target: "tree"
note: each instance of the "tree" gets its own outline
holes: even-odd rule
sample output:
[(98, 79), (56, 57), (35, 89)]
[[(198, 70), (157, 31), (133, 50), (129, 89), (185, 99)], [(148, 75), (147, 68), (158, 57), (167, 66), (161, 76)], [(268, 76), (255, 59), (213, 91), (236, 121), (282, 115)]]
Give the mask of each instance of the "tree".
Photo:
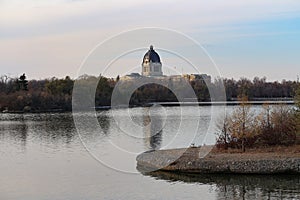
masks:
[(21, 77), (17, 80), (19, 87), (19, 89), (23, 90), (28, 91), (28, 81), (26, 79), (25, 72), (24, 74), (20, 76)]
[(230, 131), (233, 137), (241, 141), (241, 148), (244, 153), (245, 149), (247, 140), (252, 138), (256, 135), (254, 127), (256, 127), (255, 123), (254, 114), (250, 109), (251, 108), (247, 101), (248, 101), (248, 97), (244, 95), (240, 97), (239, 98), (240, 104), (238, 108), (234, 110), (231, 118)]
[(295, 99), (295, 103), (298, 111), (300, 111), (300, 84), (298, 84), (298, 86), (296, 90)]
[(224, 79), (224, 85), (226, 90), (226, 94), (227, 100), (232, 100), (233, 98), (237, 98), (237, 89), (238, 87), (236, 81), (233, 79)]
[(276, 106), (273, 110), (271, 114), (271, 124), (274, 138), (269, 138), (274, 140), (275, 137), (277, 141), (275, 144), (280, 145), (289, 145), (295, 143), (296, 139), (296, 128), (295, 119), (291, 109), (286, 105), (281, 104), (281, 105)]
[(230, 117), (226, 112), (224, 119), (218, 119), (216, 125), (218, 132), (216, 133), (217, 135), (217, 146), (220, 147), (224, 147), (225, 150), (227, 150), (231, 141), (230, 128)]
[(246, 95), (248, 100), (248, 97), (252, 97), (252, 96), (251, 92), (252, 94), (251, 88), (253, 84), (252, 84), (251, 80), (250, 80), (246, 78), (242, 78), (237, 82), (238, 90), (238, 95), (241, 97), (246, 97)]
[(258, 122), (257, 127), (259, 132), (258, 137), (259, 144), (272, 146), (273, 145), (290, 145), (296, 143), (296, 121), (294, 115), (293, 109), (288, 106), (283, 104), (273, 106), (265, 105), (263, 111), (257, 116)]

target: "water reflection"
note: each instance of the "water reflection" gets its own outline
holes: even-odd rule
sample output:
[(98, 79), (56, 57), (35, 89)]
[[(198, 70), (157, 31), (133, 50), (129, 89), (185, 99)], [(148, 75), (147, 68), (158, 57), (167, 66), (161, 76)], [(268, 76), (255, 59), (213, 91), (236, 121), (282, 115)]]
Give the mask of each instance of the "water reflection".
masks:
[(217, 199), (275, 199), (300, 199), (300, 175), (249, 175), (209, 174), (204, 175), (194, 174), (188, 174), (174, 173), (159, 171), (147, 173), (142, 172), (144, 175), (153, 177), (156, 179), (165, 180), (169, 182), (181, 182), (195, 184), (207, 184), (215, 186), (215, 190), (217, 195)]
[(72, 142), (75, 135), (74, 133), (75, 129), (72, 116), (71, 113), (64, 113), (62, 114), (45, 114), (41, 115), (39, 120), (38, 121), (35, 117), (34, 119), (35, 120), (31, 122), (31, 129), (34, 139), (40, 140), (44, 143), (61, 143), (68, 144)]
[(68, 144), (73, 141), (75, 134), (75, 129), (71, 113), (63, 113), (59, 114), (41, 114), (37, 115), (33, 114), (18, 114), (0, 115), (0, 135), (3, 142), (5, 141), (10, 143), (19, 144), (24, 150), (28, 140), (36, 141), (42, 144), (61, 144), (59, 143)]
[(110, 119), (107, 114), (107, 112), (101, 112), (98, 114), (97, 115), (98, 122), (104, 134), (107, 135), (109, 134), (110, 124)]
[[(71, 113), (39, 114), (12, 114), (0, 113), (0, 175), (2, 183), (0, 187), (0, 193), (1, 199), (42, 199), (46, 196), (53, 197), (52, 199), (86, 199), (85, 189), (89, 190), (94, 199), (151, 199), (196, 199), (203, 196), (207, 199), (243, 199), (288, 199), (300, 199), (299, 177), (293, 176), (253, 176), (249, 177), (239, 176), (212, 176), (182, 175), (166, 173), (147, 174), (148, 178), (120, 173), (97, 164), (84, 149), (78, 136)], [(147, 138), (140, 139), (129, 137), (121, 131), (115, 121), (111, 111), (97, 112), (98, 122), (104, 132), (99, 132), (95, 127), (94, 113), (77, 113), (82, 119), (85, 128), (82, 136), (89, 147), (94, 148), (103, 161), (116, 166), (124, 165), (127, 170), (135, 167), (135, 154), (132, 162), (130, 157), (120, 155), (119, 151), (112, 151), (113, 147), (112, 142), (118, 146), (133, 152), (140, 152), (146, 150), (145, 144), (149, 149), (164, 148), (166, 144), (174, 138), (181, 121), (193, 123), (193, 107), (184, 107), (192, 114), (180, 115), (180, 109), (175, 107), (166, 108), (167, 115), (163, 114), (160, 108), (153, 109), (153, 113), (145, 108), (135, 108), (130, 110), (132, 116), (139, 125), (154, 123), (138, 133)], [(182, 147), (190, 144), (190, 138), (194, 136), (188, 124), (179, 136), (174, 145), (167, 148)], [(122, 118), (127, 114), (127, 110), (120, 109), (116, 116)], [(203, 107), (203, 113), (207, 114), (206, 118), (209, 118), (210, 107)], [(123, 126), (128, 120), (120, 120)], [(129, 132), (137, 131), (132, 126)], [(158, 181), (152, 179), (162, 179), (168, 181)], [(165, 191), (162, 195), (157, 191)], [(203, 121), (203, 126), (209, 122)]]
[(15, 144), (19, 144), (22, 149), (22, 151), (24, 151), (26, 147), (26, 145), (28, 134), (28, 125), (23, 115), (19, 115), (17, 121), (12, 121), (14, 122), (9, 121), (5, 121), (1, 123), (0, 130), (0, 136), (2, 141), (4, 140), (8, 140), (13, 142)]
[(144, 138), (145, 146), (146, 146), (148, 150), (156, 150), (161, 148), (163, 131), (163, 121), (162, 117), (158, 114), (151, 114), (151, 116), (150, 116), (148, 107), (144, 109), (146, 109), (146, 113), (143, 116), (143, 123), (144, 127), (143, 130), (144, 134)]
[(28, 126), (25, 121), (23, 116), (21, 122), (21, 123), (19, 127), (19, 130), (17, 131), (19, 140), (20, 140), (20, 144), (23, 148), (23, 150), (25, 150), (27, 138), (28, 132)]

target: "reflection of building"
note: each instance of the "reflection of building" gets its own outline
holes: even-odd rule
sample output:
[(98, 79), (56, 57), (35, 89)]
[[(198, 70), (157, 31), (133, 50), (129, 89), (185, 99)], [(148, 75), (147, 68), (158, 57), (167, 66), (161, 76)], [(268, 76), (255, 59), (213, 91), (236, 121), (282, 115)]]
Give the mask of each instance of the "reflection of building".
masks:
[(162, 141), (163, 125), (162, 121), (161, 116), (157, 115), (152, 115), (150, 119), (150, 117), (148, 113), (146, 113), (143, 117), (143, 121), (144, 127), (143, 129), (144, 133), (144, 137), (147, 148), (153, 150), (160, 149)]
[(142, 66), (142, 75), (145, 76), (161, 76), (163, 75), (162, 68), (162, 63), (161, 63), (159, 55), (155, 52), (152, 45), (151, 45), (149, 50), (148, 51), (144, 56)]
[(109, 132), (110, 126), (110, 120), (108, 116), (104, 113), (102, 114), (98, 116), (97, 115), (98, 122), (101, 128), (101, 129), (106, 136)]

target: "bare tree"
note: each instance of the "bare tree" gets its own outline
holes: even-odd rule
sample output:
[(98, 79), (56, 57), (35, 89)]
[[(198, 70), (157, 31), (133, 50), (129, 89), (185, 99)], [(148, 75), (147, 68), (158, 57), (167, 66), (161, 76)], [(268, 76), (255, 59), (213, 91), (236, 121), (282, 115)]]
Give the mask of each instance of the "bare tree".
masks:
[(217, 134), (217, 145), (220, 147), (224, 147), (224, 149), (228, 149), (229, 144), (231, 141), (230, 126), (230, 121), (231, 121), (230, 117), (226, 112), (224, 118), (219, 118), (217, 121), (216, 125), (217, 131), (216, 136)]
[(247, 96), (242, 96), (238, 99), (240, 100), (240, 105), (233, 112), (230, 123), (230, 131), (233, 137), (241, 141), (241, 148), (243, 152), (245, 152), (246, 140), (251, 138), (255, 136), (255, 132), (254, 127), (256, 127), (255, 122), (254, 114), (251, 110), (251, 105), (248, 104), (248, 100)]
[(271, 139), (277, 138), (277, 142), (274, 144), (281, 145), (279, 144), (287, 145), (294, 144), (296, 140), (296, 121), (292, 112), (292, 110), (286, 105), (282, 104), (277, 106), (272, 110), (271, 117), (271, 122), (273, 133), (273, 137), (275, 137)]

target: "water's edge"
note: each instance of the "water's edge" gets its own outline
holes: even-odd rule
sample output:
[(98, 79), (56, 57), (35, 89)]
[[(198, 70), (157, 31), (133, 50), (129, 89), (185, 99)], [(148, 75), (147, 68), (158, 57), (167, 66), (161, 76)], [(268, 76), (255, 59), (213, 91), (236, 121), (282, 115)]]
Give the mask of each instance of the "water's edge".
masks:
[(186, 173), (193, 173), (206, 174), (213, 173), (236, 174), (300, 174), (300, 158), (299, 153), (293, 154), (285, 154), (275, 155), (274, 153), (254, 154), (227, 154), (209, 153), (206, 157), (202, 158), (199, 157), (199, 153), (201, 152), (201, 148), (189, 148), (185, 149), (178, 149), (160, 150), (142, 153), (136, 157), (138, 171), (158, 171), (156, 170), (164, 171)]

